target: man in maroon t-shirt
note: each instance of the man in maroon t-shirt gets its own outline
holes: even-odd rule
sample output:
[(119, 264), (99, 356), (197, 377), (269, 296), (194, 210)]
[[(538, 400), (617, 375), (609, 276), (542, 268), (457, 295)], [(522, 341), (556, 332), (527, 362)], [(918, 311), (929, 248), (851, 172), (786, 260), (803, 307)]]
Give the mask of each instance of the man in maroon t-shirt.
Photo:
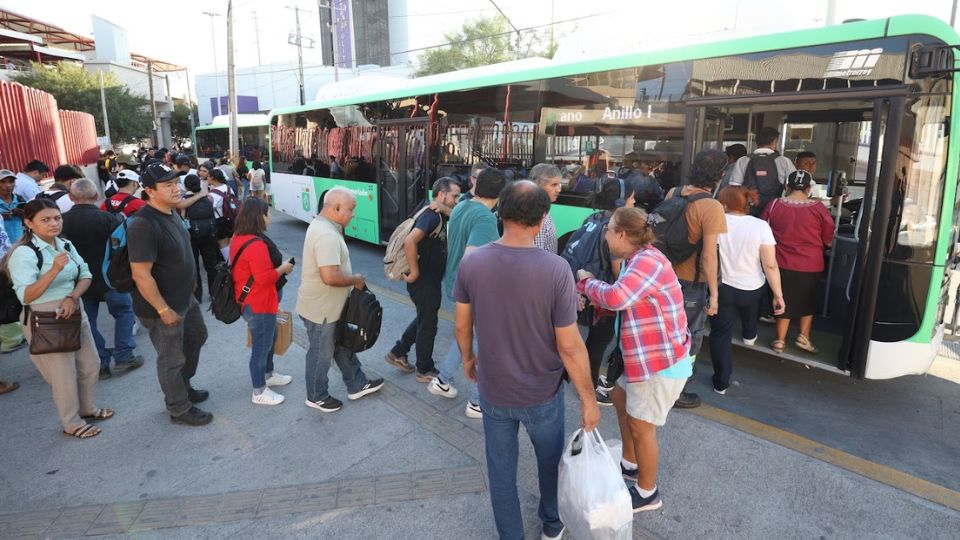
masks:
[[(558, 513), (557, 489), (558, 469), (564, 443), (564, 408), (561, 384), (564, 367), (580, 398), (583, 428), (592, 431), (601, 417), (591, 379), (587, 352), (577, 328), (577, 298), (570, 268), (561, 257), (535, 247), (534, 241), (551, 204), (547, 193), (531, 181), (520, 181), (509, 184), (500, 194), (499, 211), (505, 229), (501, 239), (476, 249), (462, 259), (454, 287), (456, 306), (456, 336), (467, 377), (478, 382), (483, 419), (491, 501), (500, 538), (523, 538), (524, 530), (516, 484), (519, 424), (523, 424), (535, 449), (538, 463), (543, 538), (560, 538), (564, 528)], [(472, 349), (474, 325), (477, 333), (478, 352)], [(509, 279), (504, 279), (504, 269), (509, 269)]]

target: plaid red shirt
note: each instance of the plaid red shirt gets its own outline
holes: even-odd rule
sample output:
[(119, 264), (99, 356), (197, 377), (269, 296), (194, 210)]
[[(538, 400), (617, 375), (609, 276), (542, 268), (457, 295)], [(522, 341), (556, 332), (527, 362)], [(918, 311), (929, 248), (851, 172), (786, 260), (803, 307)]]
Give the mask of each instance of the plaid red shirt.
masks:
[(649, 379), (651, 375), (669, 367), (686, 357), (689, 346), (689, 338), (681, 288), (671, 264), (659, 250), (651, 245), (636, 252), (626, 263), (626, 267), (619, 279), (612, 285), (596, 279), (583, 279), (578, 284), (578, 290), (589, 298), (594, 305), (614, 311), (622, 312), (620, 343), (624, 364), (624, 374), (628, 382), (639, 382)]

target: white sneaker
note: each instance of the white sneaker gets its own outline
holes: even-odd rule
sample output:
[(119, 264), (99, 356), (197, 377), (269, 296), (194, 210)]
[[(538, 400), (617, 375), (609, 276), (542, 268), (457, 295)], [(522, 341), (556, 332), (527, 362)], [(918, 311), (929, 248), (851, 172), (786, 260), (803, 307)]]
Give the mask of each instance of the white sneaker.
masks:
[(754, 346), (757, 340), (757, 339), (756, 335), (754, 338), (750, 339), (743, 338), (743, 344), (747, 346)]
[(293, 377), (288, 375), (282, 374), (278, 372), (274, 371), (271, 375), (266, 381), (266, 386), (282, 386), (292, 383)]
[(427, 388), (429, 393), (453, 399), (458, 395), (457, 389), (446, 383), (441, 382), (440, 377), (434, 377)]
[(465, 410), (465, 414), (468, 418), (479, 419), (483, 419), (483, 414), (479, 404), (475, 404), (469, 401), (468, 400)]
[(268, 387), (259, 394), (253, 392), (251, 402), (260, 405), (267, 405), (272, 406), (280, 404), (285, 400), (284, 396), (275, 392)]

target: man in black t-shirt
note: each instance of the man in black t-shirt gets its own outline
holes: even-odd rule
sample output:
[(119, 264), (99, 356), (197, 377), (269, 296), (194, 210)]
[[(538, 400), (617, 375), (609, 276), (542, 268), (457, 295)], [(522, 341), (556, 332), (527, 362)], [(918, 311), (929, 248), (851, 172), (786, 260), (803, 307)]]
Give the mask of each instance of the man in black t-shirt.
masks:
[(199, 305), (193, 295), (196, 274), (189, 235), (183, 221), (175, 210), (182, 197), (179, 184), (179, 173), (168, 169), (158, 162), (146, 166), (140, 177), (140, 183), (149, 196), (148, 204), (138, 212), (127, 228), (127, 242), (132, 273), (136, 286), (133, 296), (134, 311), (142, 326), (147, 329), (157, 354), (158, 377), (172, 421), (192, 425), (204, 425), (212, 422), (213, 415), (192, 405), (208, 398), (208, 392), (191, 388), (190, 380), (196, 372), (200, 351), (208, 336)]
[[(416, 343), (416, 378), (418, 382), (428, 383), (439, 374), (432, 357), (438, 322), (438, 313), (442, 301), (441, 286), (446, 266), (446, 215), (429, 209), (420, 215), (404, 242), (404, 248), (410, 271), (405, 277), (408, 292), (416, 308), (416, 316), (390, 351), (385, 357), (385, 361), (406, 373), (412, 373), (414, 369), (407, 360), (407, 354)], [(438, 180), (433, 186), (432, 192), (436, 208), (452, 208), (460, 197), (460, 187), (455, 179), (446, 177)]]

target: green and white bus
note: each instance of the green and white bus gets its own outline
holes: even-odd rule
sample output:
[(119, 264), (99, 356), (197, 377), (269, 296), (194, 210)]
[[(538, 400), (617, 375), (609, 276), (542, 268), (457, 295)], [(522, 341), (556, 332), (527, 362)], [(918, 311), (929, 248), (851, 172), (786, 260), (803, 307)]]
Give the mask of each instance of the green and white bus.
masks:
[[(262, 114), (237, 114), (238, 137), (238, 147), (241, 155), (249, 161), (266, 161), (268, 154), (269, 116)], [(197, 149), (196, 154), (201, 164), (206, 160), (222, 158), (229, 149), (229, 115), (222, 115), (214, 118), (210, 124), (199, 126), (194, 129), (194, 139)]]
[[(696, 152), (741, 141), (752, 151), (754, 133), (769, 125), (782, 132), (781, 152), (792, 158), (800, 151), (815, 151), (821, 168), (814, 178), (831, 194), (846, 190), (851, 196), (837, 214), (838, 236), (826, 254), (829, 270), (822, 281), (813, 339), (822, 347), (818, 356), (789, 348), (782, 356), (859, 378), (882, 379), (926, 372), (937, 354), (943, 333), (948, 271), (955, 268), (959, 124), (950, 121), (957, 110), (954, 46), (960, 38), (946, 23), (926, 16), (899, 17), (576, 62), (437, 76), (400, 82), (397, 88), (372, 88), (365, 95), (276, 110), (270, 114), (272, 187), (276, 209), (308, 221), (317, 213), (318, 195), (334, 185), (346, 186), (358, 195), (357, 215), (346, 234), (368, 242), (384, 244), (393, 228), (422, 202), (434, 178), (463, 173), (479, 159), (498, 167), (524, 170), (537, 163), (581, 163), (600, 176), (617, 165), (627, 152), (636, 152), (682, 178)], [(551, 210), (561, 234), (574, 230), (588, 212), (584, 195), (565, 191)], [(299, 160), (313, 160), (315, 175), (289, 173), (304, 170)], [(330, 155), (337, 160), (343, 174), (328, 174)], [(768, 337), (762, 334), (756, 349), (772, 353)]]

